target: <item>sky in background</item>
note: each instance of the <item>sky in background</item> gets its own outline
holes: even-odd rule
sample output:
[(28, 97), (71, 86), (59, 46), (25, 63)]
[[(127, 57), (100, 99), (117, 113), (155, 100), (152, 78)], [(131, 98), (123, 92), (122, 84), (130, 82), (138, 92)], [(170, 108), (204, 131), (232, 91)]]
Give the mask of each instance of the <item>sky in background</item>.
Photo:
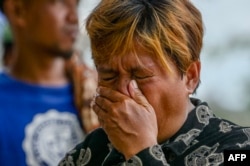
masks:
[(246, 96), (246, 80), (250, 80), (250, 20), (249, 22), (250, 14), (250, 1), (248, 0), (193, 0), (194, 4), (201, 10), (203, 17), (205, 28), (204, 45), (203, 50), (201, 55), (202, 57), (203, 66), (201, 76), (202, 83), (197, 95), (208, 100), (212, 100), (221, 101), (222, 106), (231, 111), (238, 111), (242, 110), (246, 107), (247, 101), (249, 96)]

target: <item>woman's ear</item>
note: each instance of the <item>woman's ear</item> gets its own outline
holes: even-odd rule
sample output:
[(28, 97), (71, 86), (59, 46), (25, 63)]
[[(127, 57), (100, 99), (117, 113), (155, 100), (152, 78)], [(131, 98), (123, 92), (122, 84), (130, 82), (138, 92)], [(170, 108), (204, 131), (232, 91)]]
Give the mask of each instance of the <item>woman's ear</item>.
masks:
[(197, 61), (192, 62), (188, 68), (186, 72), (186, 84), (187, 92), (188, 90), (189, 94), (192, 94), (194, 92), (198, 85), (200, 81), (200, 76), (201, 66), (201, 62), (197, 60)]
[(24, 12), (25, 12), (23, 4), (21, 0), (5, 0), (4, 7), (3, 5), (4, 11), (10, 23), (14, 25), (15, 26), (24, 26), (25, 22), (24, 19), (23, 15), (24, 17)]

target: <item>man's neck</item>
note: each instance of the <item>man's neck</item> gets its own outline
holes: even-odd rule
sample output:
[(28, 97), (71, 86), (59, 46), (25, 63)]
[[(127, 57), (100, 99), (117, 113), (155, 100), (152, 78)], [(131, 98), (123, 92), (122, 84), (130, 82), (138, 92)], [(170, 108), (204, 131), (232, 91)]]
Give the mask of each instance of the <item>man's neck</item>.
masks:
[(25, 82), (43, 85), (48, 86), (57, 86), (64, 85), (69, 82), (67, 76), (66, 78), (65, 69), (65, 61), (66, 60), (61, 57), (55, 56), (48, 56), (33, 54), (35, 55), (28, 55), (15, 53), (13, 56), (12, 62), (9, 68), (10, 75), (11, 75), (17, 79), (18, 79)]

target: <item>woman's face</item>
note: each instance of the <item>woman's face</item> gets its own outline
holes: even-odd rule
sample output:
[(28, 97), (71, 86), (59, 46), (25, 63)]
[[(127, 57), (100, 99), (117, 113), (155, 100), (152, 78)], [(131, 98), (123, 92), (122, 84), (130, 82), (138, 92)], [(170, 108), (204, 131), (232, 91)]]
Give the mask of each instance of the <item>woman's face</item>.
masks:
[(162, 131), (174, 132), (170, 130), (176, 130), (176, 128), (179, 128), (182, 123), (186, 118), (188, 111), (190, 88), (188, 83), (188, 79), (186, 75), (181, 76), (176, 67), (171, 63), (171, 72), (162, 67), (159, 61), (156, 60), (151, 54), (146, 51), (142, 49), (138, 48), (136, 52), (143, 66), (138, 63), (136, 57), (132, 54), (128, 54), (122, 57), (115, 58), (109, 63), (96, 64), (98, 73), (99, 80), (98, 84), (101, 86), (105, 86), (111, 88), (124, 94), (129, 96), (128, 88), (128, 84), (132, 79), (136, 80), (139, 88), (148, 101), (153, 107), (156, 113), (158, 126), (160, 135)]

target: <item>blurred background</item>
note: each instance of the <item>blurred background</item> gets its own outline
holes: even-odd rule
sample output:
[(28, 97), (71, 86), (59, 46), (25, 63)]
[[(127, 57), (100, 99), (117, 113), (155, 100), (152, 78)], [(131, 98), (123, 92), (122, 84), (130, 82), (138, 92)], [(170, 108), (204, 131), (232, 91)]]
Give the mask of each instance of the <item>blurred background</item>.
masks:
[[(197, 92), (194, 96), (208, 102), (215, 114), (223, 118), (225, 118), (244, 126), (250, 126), (250, 19), (250, 0), (191, 0), (194, 4), (202, 13), (205, 29), (204, 44), (201, 55), (202, 66), (201, 77), (201, 84)], [(93, 65), (91, 58), (91, 54), (89, 45), (89, 41), (84, 28), (85, 19), (89, 13), (100, 0), (80, 0), (79, 12), (81, 33), (75, 47), (82, 52), (84, 60), (91, 66)], [(2, 40), (4, 28), (6, 24), (6, 20), (0, 12), (0, 41)], [(2, 45), (0, 45), (0, 55), (3, 53)], [(0, 71), (1, 69), (2, 63), (0, 59)]]

